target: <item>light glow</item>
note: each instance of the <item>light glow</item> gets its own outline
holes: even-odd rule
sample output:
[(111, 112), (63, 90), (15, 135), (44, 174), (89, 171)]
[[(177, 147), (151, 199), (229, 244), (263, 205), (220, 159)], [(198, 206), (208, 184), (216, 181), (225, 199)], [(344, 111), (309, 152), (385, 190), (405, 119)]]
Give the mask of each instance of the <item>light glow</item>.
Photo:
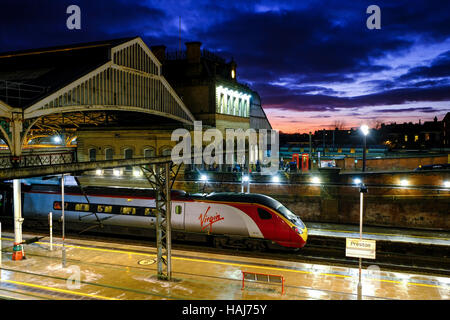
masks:
[(133, 176), (138, 177), (142, 176), (141, 175), (141, 172), (138, 168), (137, 170), (133, 170)]
[(445, 181), (443, 185), (444, 185), (445, 188), (450, 188), (450, 181)]
[(244, 175), (243, 177), (243, 181), (245, 182), (249, 181), (249, 176), (248, 175)]
[(409, 181), (405, 179), (403, 179), (400, 181), (400, 185), (403, 186), (408, 186), (409, 185)]
[(360, 129), (361, 129), (362, 133), (366, 136), (367, 136), (369, 132), (369, 128), (368, 126), (364, 124), (365, 125), (362, 125)]
[(312, 183), (316, 184), (320, 184), (320, 182), (321, 182), (319, 177), (313, 177), (311, 181)]

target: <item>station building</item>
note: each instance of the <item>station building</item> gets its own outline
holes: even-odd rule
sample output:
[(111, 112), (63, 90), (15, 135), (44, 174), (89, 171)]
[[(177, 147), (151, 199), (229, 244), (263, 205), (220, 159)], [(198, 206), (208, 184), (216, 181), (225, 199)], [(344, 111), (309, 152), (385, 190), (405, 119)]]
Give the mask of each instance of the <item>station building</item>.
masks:
[[(28, 154), (41, 147), (61, 149), (76, 148), (76, 161), (91, 161), (168, 155), (176, 143), (170, 140), (173, 129), (182, 128), (192, 131), (194, 121), (202, 121), (204, 129), (215, 127), (225, 133), (225, 129), (272, 129), (262, 107), (259, 95), (248, 86), (237, 81), (237, 65), (233, 60), (228, 62), (219, 56), (201, 48), (201, 42), (187, 42), (185, 51), (167, 52), (163, 46), (148, 47), (140, 37), (126, 38), (4, 53), (0, 55), (0, 123), (5, 156), (11, 149), (11, 131), (13, 127), (13, 116), (19, 116), (22, 147), (14, 149)], [(134, 173), (131, 168), (119, 170), (118, 176)], [(258, 150), (252, 150), (252, 156), (260, 157)]]

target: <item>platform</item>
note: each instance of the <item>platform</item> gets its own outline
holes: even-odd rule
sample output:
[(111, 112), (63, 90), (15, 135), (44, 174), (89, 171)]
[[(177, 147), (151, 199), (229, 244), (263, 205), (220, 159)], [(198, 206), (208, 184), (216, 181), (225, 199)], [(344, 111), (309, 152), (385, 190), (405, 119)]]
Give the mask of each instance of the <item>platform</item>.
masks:
[[(107, 242), (70, 239), (66, 240), (67, 268), (62, 268), (61, 257), (61, 239), (55, 239), (54, 250), (49, 252), (48, 237), (37, 243), (23, 246), (28, 259), (20, 261), (11, 261), (12, 233), (3, 233), (2, 238), (3, 249), (0, 288), (0, 299), (93, 299), (112, 300), (131, 299), (135, 300), (160, 299), (260, 300), (273, 299), (293, 300), (314, 299), (338, 300), (357, 299), (356, 290), (358, 278), (358, 269), (296, 262), (177, 250), (172, 251), (173, 276), (175, 280), (171, 282), (161, 281), (156, 278), (155, 247), (123, 244), (118, 240)], [(373, 266), (363, 272), (363, 299), (450, 299), (450, 278), (395, 272), (379, 271)], [(285, 278), (284, 295), (278, 284), (265, 284), (249, 283), (242, 291), (242, 271), (281, 275)], [(24, 239), (33, 238), (33, 234), (24, 234)], [(80, 281), (77, 287), (77, 273)]]
[[(440, 231), (417, 230), (407, 229), (401, 229), (381, 227), (375, 227), (363, 226), (363, 238), (380, 241), (401, 242), (405, 243), (435, 245), (446, 246), (450, 246), (450, 232)], [(307, 226), (309, 236), (319, 236), (345, 238), (359, 238), (359, 225), (349, 225), (322, 223), (304, 222)]]

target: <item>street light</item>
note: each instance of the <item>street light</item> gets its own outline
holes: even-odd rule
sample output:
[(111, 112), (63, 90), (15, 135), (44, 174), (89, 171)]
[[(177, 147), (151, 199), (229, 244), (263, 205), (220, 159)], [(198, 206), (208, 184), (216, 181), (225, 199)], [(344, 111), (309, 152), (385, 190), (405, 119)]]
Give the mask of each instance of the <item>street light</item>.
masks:
[(409, 185), (409, 181), (405, 179), (403, 179), (400, 181), (400, 185), (403, 186), (408, 186)]
[(203, 175), (200, 176), (200, 180), (203, 181), (207, 182), (206, 181), (208, 180), (207, 176), (203, 174)]
[(366, 164), (366, 136), (367, 136), (369, 132), (369, 128), (366, 124), (362, 125), (360, 129), (363, 134), (363, 160), (362, 171), (365, 172)]
[(58, 143), (58, 144), (62, 142), (62, 140), (60, 136), (58, 135), (57, 135), (53, 137), (53, 141), (56, 143)]
[(354, 184), (358, 185), (361, 184), (362, 181), (360, 180), (362, 179), (356, 178), (353, 180)]
[(444, 185), (445, 188), (450, 188), (450, 181), (445, 181), (443, 185)]
[(279, 176), (275, 176), (272, 178), (272, 182), (277, 183), (281, 182), (280, 181)]

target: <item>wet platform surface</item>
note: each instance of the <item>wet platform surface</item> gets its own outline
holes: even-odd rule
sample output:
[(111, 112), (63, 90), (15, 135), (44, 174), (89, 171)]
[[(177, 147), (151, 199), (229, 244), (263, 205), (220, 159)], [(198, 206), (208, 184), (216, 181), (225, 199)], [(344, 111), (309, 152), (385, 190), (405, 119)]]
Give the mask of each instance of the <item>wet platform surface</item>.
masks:
[[(381, 227), (369, 227), (363, 226), (363, 238), (372, 240), (398, 242), (418, 244), (436, 245), (445, 246), (450, 246), (450, 232), (442, 231), (413, 230), (411, 229), (400, 229)], [(305, 222), (308, 229), (308, 236), (318, 236), (350, 238), (359, 238), (359, 225), (349, 225)]]
[[(356, 290), (358, 279), (358, 269), (305, 263), (178, 250), (172, 250), (173, 277), (175, 281), (170, 282), (158, 280), (156, 276), (156, 249), (152, 246), (121, 244), (119, 239), (108, 242), (73, 239), (67, 239), (65, 245), (67, 257), (66, 269), (62, 267), (61, 251), (61, 239), (56, 239), (52, 251), (49, 250), (48, 237), (36, 243), (23, 246), (28, 259), (20, 261), (11, 261), (11, 250), (13, 234), (5, 232), (2, 236), (2, 263), (0, 287), (0, 299), (104, 299), (108, 300), (123, 299), (180, 299), (243, 300), (288, 299), (292, 300), (315, 299), (357, 299)], [(362, 274), (363, 286), (363, 299), (450, 299), (450, 278), (378, 270), (375, 265), (364, 270)], [(258, 283), (246, 281), (244, 290), (242, 290), (242, 271), (284, 276), (285, 281), (284, 294), (279, 283)], [(35, 235), (24, 234), (24, 240)]]

